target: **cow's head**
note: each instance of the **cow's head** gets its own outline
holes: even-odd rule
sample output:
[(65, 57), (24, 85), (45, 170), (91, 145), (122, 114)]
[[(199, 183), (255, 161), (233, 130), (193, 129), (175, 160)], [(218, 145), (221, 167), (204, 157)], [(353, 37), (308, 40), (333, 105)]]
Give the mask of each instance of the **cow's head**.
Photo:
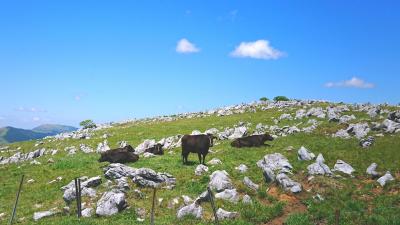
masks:
[(123, 148), (123, 149), (127, 151), (128, 152), (135, 152), (135, 149), (130, 145), (128, 145)]
[(214, 143), (214, 139), (217, 139), (217, 137), (216, 137), (212, 134), (207, 134), (208, 137), (210, 142), (210, 147), (213, 147)]
[(154, 146), (155, 149), (155, 153), (162, 154), (163, 154), (163, 148), (162, 150), (163, 145), (159, 143), (158, 143)]
[(264, 140), (269, 141), (273, 141), (274, 139), (270, 134), (266, 133), (264, 135)]
[(103, 162), (107, 161), (108, 158), (106, 153), (101, 153), (101, 155), (98, 161), (99, 162)]

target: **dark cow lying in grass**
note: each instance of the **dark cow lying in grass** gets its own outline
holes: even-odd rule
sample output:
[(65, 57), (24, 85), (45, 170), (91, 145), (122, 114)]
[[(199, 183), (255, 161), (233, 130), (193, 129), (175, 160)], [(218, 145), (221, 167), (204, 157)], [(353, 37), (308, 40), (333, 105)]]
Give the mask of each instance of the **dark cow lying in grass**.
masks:
[(263, 143), (266, 141), (273, 141), (274, 139), (271, 135), (267, 134), (263, 134), (261, 135), (254, 135), (246, 137), (235, 139), (231, 144), (232, 147), (240, 148), (243, 147), (253, 147), (268, 146), (270, 145)]
[(163, 155), (164, 153), (163, 148), (162, 150), (163, 145), (159, 143), (157, 144), (152, 147), (145, 150), (145, 152), (151, 153), (155, 155)]
[(187, 164), (188, 160), (188, 155), (191, 153), (197, 153), (198, 155), (199, 160), (201, 164), (205, 164), (205, 158), (209, 151), (209, 148), (213, 146), (213, 140), (214, 138), (212, 134), (203, 134), (199, 135), (184, 135), (181, 140), (182, 154), (182, 156), (183, 164)]
[(103, 162), (107, 161), (111, 163), (123, 163), (134, 162), (138, 161), (139, 157), (138, 155), (134, 153), (134, 149), (129, 145), (128, 145), (123, 148), (119, 148), (101, 153), (101, 156), (99, 160), (97, 161), (102, 162)]

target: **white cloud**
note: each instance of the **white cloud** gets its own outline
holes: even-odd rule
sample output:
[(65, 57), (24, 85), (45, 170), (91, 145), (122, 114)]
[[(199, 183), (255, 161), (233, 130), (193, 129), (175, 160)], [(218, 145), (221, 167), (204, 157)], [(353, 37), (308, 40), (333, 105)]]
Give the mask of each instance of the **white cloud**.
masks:
[(44, 109), (40, 109), (36, 107), (26, 107), (20, 106), (14, 110), (17, 110), (15, 111), (28, 112), (32, 112), (36, 113), (37, 112), (48, 112)]
[(184, 38), (180, 40), (179, 40), (176, 47), (176, 52), (181, 53), (195, 53), (200, 51), (200, 49), (198, 48), (192, 43), (185, 38)]
[(5, 117), (0, 116), (0, 120), (5, 120)]
[(325, 84), (325, 87), (330, 88), (340, 87), (349, 88), (362, 88), (367, 89), (376, 87), (375, 86), (375, 84), (371, 83), (369, 83), (361, 79), (356, 77), (353, 77), (349, 80), (348, 80), (337, 82), (329, 82)]
[(77, 95), (76, 94), (75, 99), (76, 101), (80, 101), (82, 97), (83, 96)]
[(239, 46), (236, 47), (234, 51), (229, 54), (233, 57), (237, 57), (244, 58), (246, 57), (258, 59), (263, 59), (268, 60), (273, 59), (277, 59), (282, 57), (285, 56), (285, 53), (280, 51), (276, 49), (271, 46), (268, 40), (256, 40), (258, 41), (250, 42), (241, 42)]
[(32, 120), (36, 122), (41, 120), (40, 119), (39, 117), (38, 117), (33, 117)]

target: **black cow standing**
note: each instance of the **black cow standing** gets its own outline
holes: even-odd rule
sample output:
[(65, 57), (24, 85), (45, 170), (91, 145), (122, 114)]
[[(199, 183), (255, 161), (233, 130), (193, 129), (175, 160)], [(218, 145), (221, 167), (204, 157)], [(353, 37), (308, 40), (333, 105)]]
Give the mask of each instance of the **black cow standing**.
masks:
[(202, 134), (200, 135), (184, 135), (181, 140), (182, 154), (182, 156), (183, 164), (187, 164), (188, 160), (188, 157), (189, 153), (197, 153), (200, 163), (204, 165), (205, 163), (205, 158), (209, 151), (209, 148), (213, 146), (213, 140), (214, 138), (212, 134)]
[(118, 148), (113, 150), (109, 150), (105, 152), (101, 153), (101, 156), (99, 160), (97, 161), (102, 162), (103, 162), (107, 161), (111, 163), (119, 163), (136, 162), (139, 158), (139, 156), (138, 155), (134, 153), (134, 149), (129, 145), (128, 145), (123, 148)]
[(268, 146), (268, 144), (263, 143), (266, 141), (273, 141), (274, 139), (271, 135), (267, 134), (263, 134), (261, 135), (254, 135), (246, 137), (235, 139), (232, 143), (231, 141), (231, 146), (234, 147), (238, 148), (245, 147), (253, 147)]

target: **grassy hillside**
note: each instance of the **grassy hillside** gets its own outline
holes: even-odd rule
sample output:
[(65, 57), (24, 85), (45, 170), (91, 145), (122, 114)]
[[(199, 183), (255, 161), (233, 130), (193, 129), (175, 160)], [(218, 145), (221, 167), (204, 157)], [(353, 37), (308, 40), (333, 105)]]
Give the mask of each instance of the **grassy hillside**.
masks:
[(47, 134), (35, 132), (35, 131), (17, 128), (11, 127), (5, 127), (0, 129), (0, 143), (9, 143), (23, 141), (37, 139), (43, 138), (43, 137), (47, 136)]
[(34, 128), (32, 130), (39, 133), (44, 133), (50, 135), (54, 135), (65, 132), (69, 132), (77, 130), (77, 128), (70, 126), (61, 125), (53, 124), (45, 124)]
[[(312, 134), (300, 133), (278, 138), (268, 147), (233, 149), (228, 141), (218, 141), (219, 144), (212, 148), (214, 153), (207, 155), (206, 162), (214, 158), (220, 159), (224, 164), (209, 167), (210, 171), (204, 176), (195, 176), (194, 171), (198, 163), (196, 155), (189, 155), (190, 165), (181, 165), (180, 148), (173, 149), (171, 154), (167, 152), (164, 156), (149, 158), (141, 158), (138, 162), (127, 165), (137, 168), (146, 167), (161, 172), (168, 172), (177, 178), (176, 187), (172, 190), (160, 190), (157, 197), (163, 200), (156, 213), (156, 224), (212, 224), (212, 211), (209, 204), (204, 204), (204, 220), (189, 218), (182, 220), (176, 218), (177, 207), (171, 209), (167, 207), (169, 200), (182, 195), (188, 195), (194, 199), (205, 190), (209, 181), (209, 175), (216, 170), (227, 170), (235, 186), (241, 195), (247, 194), (252, 197), (254, 204), (250, 206), (241, 203), (235, 204), (220, 200), (216, 202), (217, 206), (229, 211), (238, 211), (241, 217), (232, 221), (225, 221), (220, 224), (281, 224), (285, 222), (290, 225), (323, 224), (334, 224), (336, 210), (340, 210), (340, 224), (400, 224), (400, 140), (400, 134), (377, 137), (374, 145), (367, 149), (360, 148), (356, 138), (346, 139), (332, 138), (331, 135), (344, 126), (337, 123), (332, 123), (324, 119), (317, 119), (322, 122)], [(203, 118), (180, 119), (172, 122), (127, 123), (99, 131), (89, 140), (79, 140), (47, 141), (41, 147), (60, 150), (59, 154), (52, 156), (47, 155), (37, 159), (42, 165), (30, 165), (29, 162), (0, 166), (0, 213), (7, 214), (0, 222), (4, 223), (9, 218), (20, 176), (25, 173), (26, 180), (35, 179), (34, 183), (24, 185), (17, 214), (19, 224), (33, 224), (32, 216), (34, 212), (48, 210), (56, 207), (61, 210), (65, 204), (62, 198), (63, 193), (60, 188), (68, 183), (75, 177), (101, 175), (105, 181), (102, 168), (109, 163), (97, 163), (97, 153), (87, 154), (80, 151), (76, 154), (70, 155), (63, 151), (65, 147), (74, 146), (79, 148), (79, 144), (83, 143), (94, 148), (103, 141), (102, 134), (109, 134), (108, 142), (111, 148), (117, 147), (119, 141), (125, 140), (134, 147), (146, 139), (160, 139), (171, 135), (191, 133), (194, 129), (202, 131), (214, 127), (222, 131), (226, 127), (231, 127), (241, 121), (252, 123), (251, 130), (259, 123), (274, 125), (273, 121), (283, 113), (294, 113), (298, 108), (293, 107), (284, 109), (274, 109), (221, 117), (214, 116)], [(34, 224), (148, 224), (151, 201), (151, 190), (141, 189), (146, 194), (144, 199), (138, 198), (134, 193), (135, 185), (130, 182), (131, 190), (127, 194), (130, 207), (117, 215), (108, 218), (96, 217), (78, 220), (74, 214), (75, 206), (71, 207), (72, 215), (61, 214), (38, 221)], [(285, 192), (275, 184), (265, 184), (261, 170), (255, 165), (265, 154), (279, 152), (287, 157), (293, 166), (293, 179), (303, 184), (303, 191), (296, 195)], [(297, 161), (297, 151), (302, 145), (317, 154), (322, 152), (328, 165), (331, 169), (337, 160), (341, 159), (352, 165), (356, 170), (354, 179), (343, 175), (343, 178), (316, 177), (309, 182), (306, 168), (311, 162)], [(396, 182), (391, 182), (383, 188), (365, 174), (365, 170), (373, 162), (377, 163), (379, 171), (389, 170), (396, 178)], [(34, 141), (10, 144), (10, 149), (21, 147), (26, 153), (34, 149)], [(257, 192), (249, 189), (242, 182), (245, 175), (262, 187)], [(147, 213), (146, 222), (136, 222), (135, 208), (145, 208)], [(345, 112), (356, 115), (357, 121), (374, 122), (382, 119), (372, 119), (363, 112)], [(102, 186), (98, 189), (98, 197), (93, 200), (84, 197), (83, 202), (94, 207), (106, 187)], [(300, 120), (286, 120), (279, 122), (279, 126), (290, 125), (307, 122), (309, 118)], [(244, 175), (233, 169), (240, 164), (246, 164), (250, 169)], [(59, 176), (63, 178), (59, 183), (47, 184)], [(319, 201), (312, 197), (319, 193), (325, 200)], [(49, 158), (53, 159), (55, 163), (46, 163)], [(293, 146), (294, 150), (288, 152), (288, 146)]]
[(31, 130), (9, 127), (0, 128), (0, 144), (2, 144), (32, 140), (44, 138), (44, 137), (49, 136), (55, 135), (60, 133), (73, 131), (77, 130), (77, 128), (69, 126), (50, 124), (46, 124), (37, 127)]

